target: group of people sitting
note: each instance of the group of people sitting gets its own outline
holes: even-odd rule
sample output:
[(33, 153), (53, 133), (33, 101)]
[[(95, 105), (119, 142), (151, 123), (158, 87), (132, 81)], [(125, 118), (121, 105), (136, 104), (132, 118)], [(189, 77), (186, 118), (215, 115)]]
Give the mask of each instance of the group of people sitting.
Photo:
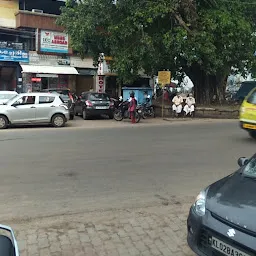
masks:
[(182, 109), (184, 112), (186, 117), (187, 116), (193, 116), (195, 109), (195, 98), (194, 98), (192, 93), (190, 93), (184, 100), (181, 94), (177, 94), (172, 100), (173, 105), (172, 106), (173, 113), (177, 116), (178, 116), (182, 113)]

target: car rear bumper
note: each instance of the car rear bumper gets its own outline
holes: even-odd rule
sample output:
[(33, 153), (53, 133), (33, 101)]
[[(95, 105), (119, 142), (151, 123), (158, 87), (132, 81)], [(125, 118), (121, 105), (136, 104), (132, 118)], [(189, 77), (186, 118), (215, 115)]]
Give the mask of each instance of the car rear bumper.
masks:
[(86, 111), (87, 115), (93, 116), (102, 115), (113, 115), (113, 110), (111, 109), (88, 109), (87, 107)]
[(68, 120), (70, 120), (70, 113), (71, 112), (67, 111), (63, 113), (65, 117), (67, 123)]
[[(253, 236), (239, 230), (227, 224), (224, 219), (222, 222), (220, 217), (218, 218), (209, 211), (206, 211), (206, 215), (203, 217), (198, 216), (191, 207), (187, 222), (187, 241), (189, 246), (197, 255), (202, 256), (221, 256), (225, 255), (212, 248), (211, 242), (213, 237), (217, 238), (224, 243), (233, 247), (249, 255), (255, 255), (256, 251), (256, 238)], [(236, 233), (235, 233), (234, 237), (230, 238), (227, 233), (230, 229), (234, 229)]]

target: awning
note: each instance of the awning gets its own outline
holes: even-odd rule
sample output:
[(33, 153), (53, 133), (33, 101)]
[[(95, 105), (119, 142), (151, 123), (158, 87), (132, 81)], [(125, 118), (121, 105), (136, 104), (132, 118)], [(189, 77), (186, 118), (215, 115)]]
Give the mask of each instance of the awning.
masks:
[(79, 75), (84, 76), (93, 76), (97, 74), (97, 69), (88, 69), (76, 68), (77, 72), (78, 70)]
[(36, 73), (47, 74), (61, 74), (74, 75), (78, 75), (78, 71), (73, 67), (65, 66), (47, 66), (25, 65), (21, 65), (21, 67), (23, 71), (23, 73), (33, 73), (38, 74)]

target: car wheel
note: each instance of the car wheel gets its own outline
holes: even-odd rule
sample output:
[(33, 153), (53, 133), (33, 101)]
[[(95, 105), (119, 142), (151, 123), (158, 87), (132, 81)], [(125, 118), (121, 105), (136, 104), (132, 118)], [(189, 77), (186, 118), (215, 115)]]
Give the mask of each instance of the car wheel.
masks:
[(64, 116), (60, 114), (57, 114), (53, 116), (52, 119), (52, 124), (53, 126), (58, 128), (59, 127), (64, 127), (65, 125), (65, 123), (66, 121)]
[(82, 111), (82, 116), (84, 120), (87, 120), (88, 118), (88, 116), (85, 109)]
[(70, 120), (73, 120), (74, 118), (74, 114), (71, 114), (70, 116)]
[(256, 131), (250, 131), (249, 134), (252, 138), (256, 140)]
[(4, 116), (1, 115), (0, 118), (0, 129), (6, 129), (8, 125), (8, 119)]

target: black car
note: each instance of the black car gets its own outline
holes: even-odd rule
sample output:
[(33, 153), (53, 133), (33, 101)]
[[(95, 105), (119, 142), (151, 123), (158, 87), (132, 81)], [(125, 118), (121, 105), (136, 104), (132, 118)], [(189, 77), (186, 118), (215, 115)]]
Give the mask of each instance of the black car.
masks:
[(78, 98), (76, 102), (75, 103), (75, 107), (74, 109), (75, 115), (82, 115), (83, 119), (88, 119), (88, 118), (93, 116), (108, 115), (110, 119), (113, 119), (114, 105), (113, 100), (112, 102), (110, 98), (107, 93), (88, 92), (84, 92)]
[(74, 110), (75, 102), (72, 94), (70, 90), (66, 88), (53, 88), (49, 89), (45, 89), (41, 91), (43, 92), (56, 93), (60, 94), (60, 96), (61, 98), (68, 107), (70, 112), (70, 120), (73, 120), (74, 118)]
[(252, 256), (256, 255), (256, 166), (256, 153), (252, 158), (248, 159), (243, 157), (238, 160), (240, 169), (234, 173), (220, 180), (201, 191), (190, 211), (187, 222), (187, 229), (188, 231), (187, 240), (190, 247), (197, 255), (202, 256)]

